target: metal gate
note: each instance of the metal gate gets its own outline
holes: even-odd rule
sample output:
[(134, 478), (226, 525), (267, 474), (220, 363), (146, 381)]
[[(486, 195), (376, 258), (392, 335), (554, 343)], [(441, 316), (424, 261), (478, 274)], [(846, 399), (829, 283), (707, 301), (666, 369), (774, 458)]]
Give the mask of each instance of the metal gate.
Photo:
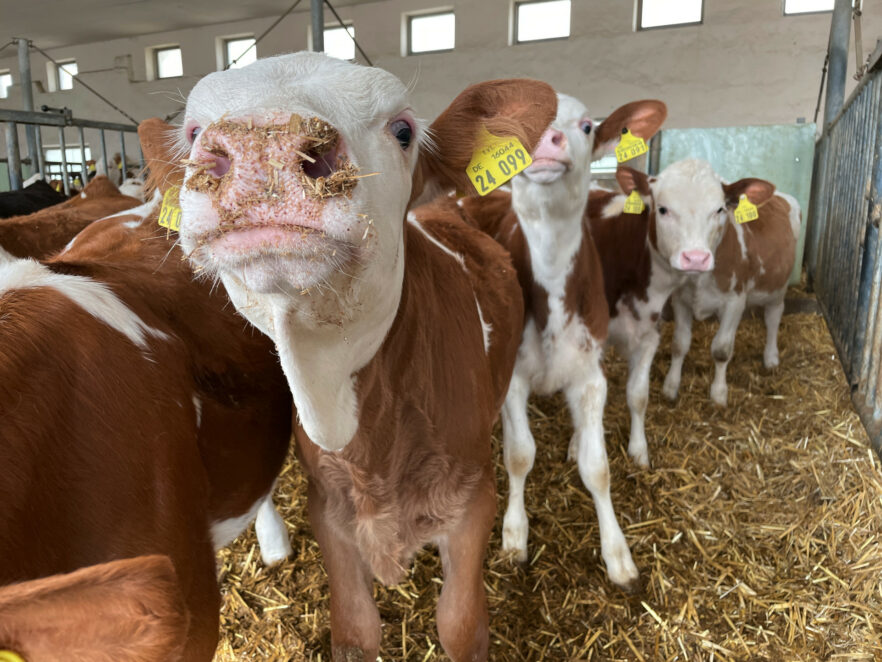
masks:
[(880, 377), (882, 344), (882, 243), (879, 239), (879, 225), (882, 218), (882, 58), (877, 51), (869, 70), (835, 118), (829, 124), (817, 145), (806, 250), (806, 267), (851, 387), (854, 403), (877, 451), (882, 455), (882, 381)]

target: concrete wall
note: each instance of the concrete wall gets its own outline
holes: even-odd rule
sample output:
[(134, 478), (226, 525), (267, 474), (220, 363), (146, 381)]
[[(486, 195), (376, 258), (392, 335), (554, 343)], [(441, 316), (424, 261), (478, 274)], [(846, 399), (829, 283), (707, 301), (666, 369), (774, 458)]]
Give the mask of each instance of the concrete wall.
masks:
[[(413, 86), (414, 108), (425, 117), (434, 117), (458, 91), (471, 82), (497, 77), (522, 76), (544, 79), (558, 89), (584, 99), (593, 115), (602, 116), (624, 102), (654, 96), (669, 104), (668, 127), (704, 127), (795, 122), (799, 116), (812, 121), (828, 36), (831, 13), (783, 17), (780, 0), (706, 0), (703, 25), (634, 32), (634, 0), (572, 0), (571, 35), (568, 39), (510, 46), (511, 0), (380, 0), (339, 9), (342, 18), (353, 21), (359, 42), (375, 64), (394, 73)], [(217, 38), (262, 32), (275, 18), (264, 18), (50, 50), (55, 59), (75, 58), (84, 79), (137, 119), (166, 115), (180, 108), (183, 98), (200, 77), (217, 69)], [(456, 12), (456, 49), (452, 52), (401, 57), (402, 14), (452, 5)], [(32, 57), (36, 105), (69, 106), (77, 117), (125, 122), (122, 117), (80, 86), (65, 92), (48, 92), (46, 60), (35, 52)], [(259, 57), (308, 48), (309, 11), (296, 11), (288, 17), (258, 45)], [(146, 48), (169, 44), (182, 45), (184, 77), (147, 81)], [(882, 32), (882, 20), (877, 3), (865, 2), (863, 25), (865, 55)], [(0, 69), (10, 69), (17, 84), (15, 50), (11, 47), (0, 61)], [(21, 108), (21, 93), (16, 84), (0, 108)], [(849, 91), (853, 86), (854, 52), (849, 56)]]

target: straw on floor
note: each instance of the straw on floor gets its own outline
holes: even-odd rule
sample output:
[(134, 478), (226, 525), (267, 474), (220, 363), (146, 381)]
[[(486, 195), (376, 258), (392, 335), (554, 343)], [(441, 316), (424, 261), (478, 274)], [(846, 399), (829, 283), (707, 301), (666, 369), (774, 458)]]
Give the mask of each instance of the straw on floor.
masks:
[[(685, 363), (680, 400), (668, 405), (659, 391), (669, 360), (671, 324), (664, 324), (661, 348), (653, 369), (647, 428), (653, 469), (639, 471), (626, 455), (629, 420), (624, 392), (626, 365), (616, 356), (607, 357), (609, 396), (605, 419), (614, 505), (645, 584), (643, 593), (628, 596), (609, 583), (603, 570), (594, 505), (566, 454), (572, 428), (562, 398), (533, 399), (530, 408), (537, 449), (536, 465), (528, 480), (527, 508), (531, 518), (529, 565), (522, 569), (500, 554), (500, 532), (507, 478), (498, 455), (499, 518), (490, 543), (485, 575), (491, 613), (491, 660), (882, 660), (882, 482), (879, 464), (851, 404), (847, 385), (822, 318), (816, 315), (787, 315), (780, 331), (781, 367), (771, 374), (762, 370), (763, 321), (747, 319), (739, 331), (729, 375), (729, 409), (716, 408), (707, 396), (713, 366), (709, 346), (716, 324), (695, 324), (692, 350)], [(252, 530), (218, 555), (224, 603), (217, 660), (331, 660), (327, 579), (305, 513), (305, 481), (293, 457), (287, 464), (276, 494), (295, 549), (294, 557), (276, 569), (263, 567)], [(384, 626), (381, 660), (447, 660), (438, 643), (433, 618), (442, 573), (436, 553), (428, 549), (418, 556), (405, 584), (375, 590)], [(500, 452), (498, 426), (492, 443)]]

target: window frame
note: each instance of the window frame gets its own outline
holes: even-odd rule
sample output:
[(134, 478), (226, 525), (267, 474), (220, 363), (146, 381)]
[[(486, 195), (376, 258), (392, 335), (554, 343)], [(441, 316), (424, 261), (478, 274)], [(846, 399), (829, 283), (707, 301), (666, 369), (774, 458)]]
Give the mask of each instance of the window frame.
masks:
[(4, 94), (0, 95), (0, 99), (8, 99), (9, 97), (8, 89), (14, 84), (14, 79), (13, 79), (11, 70), (7, 69), (3, 70), (0, 70), (0, 78), (7, 76), (9, 77), (9, 86), (3, 86), (3, 90)]
[[(781, 5), (782, 16), (786, 17), (807, 16), (813, 16), (821, 14), (829, 14), (833, 12), (835, 5), (835, 1), (833, 2), (834, 6), (827, 10), (819, 10), (800, 12), (794, 12), (788, 13), (786, 10), (787, 0), (782, 0)], [(852, 0), (851, 5), (854, 9), (854, 0)]]
[[(331, 30), (345, 30), (348, 34), (348, 29), (352, 28), (354, 34), (355, 28), (354, 21), (348, 21), (344, 20), (342, 27), (338, 21), (331, 25), (323, 24), (323, 31), (322, 42), (325, 46), (325, 41), (326, 33)], [(336, 58), (344, 61), (356, 62), (359, 54), (355, 44), (354, 35), (350, 33), (349, 37), (352, 44), (353, 52), (352, 58)], [(338, 57), (329, 54), (325, 48), (323, 52), (331, 57)]]
[[(183, 52), (180, 45), (165, 45), (152, 48), (152, 60), (154, 76), (154, 80), (164, 80), (177, 78), (181, 78), (184, 76), (183, 67)], [(180, 51), (181, 73), (173, 76), (164, 76), (160, 75), (159, 57), (160, 52), (175, 50)]]
[(518, 34), (520, 6), (527, 5), (541, 4), (556, 1), (554, 0), (513, 0), (512, 23), (511, 41), (512, 45), (529, 44), (557, 41), (568, 39), (572, 36), (572, 15), (573, 1), (569, 0), (570, 6), (570, 25), (567, 35), (558, 37), (549, 37), (540, 39), (520, 40)]
[(224, 70), (229, 69), (232, 61), (229, 59), (228, 44), (232, 42), (250, 40), (255, 42), (252, 49), (257, 60), (258, 56), (257, 51), (256, 37), (253, 35), (244, 35), (225, 37), (221, 38), (222, 69)]
[(699, 21), (694, 21), (679, 23), (674, 23), (663, 25), (644, 27), (641, 25), (642, 19), (642, 12), (644, 0), (637, 0), (636, 5), (636, 10), (634, 22), (635, 26), (635, 31), (647, 31), (697, 26), (703, 25), (705, 16), (705, 8), (706, 0), (700, 0), (701, 4), (701, 9)]
[[(454, 8), (447, 8), (443, 9), (435, 9), (427, 12), (406, 14), (406, 46), (405, 55), (408, 56), (447, 53), (454, 51), (456, 46), (456, 16)], [(447, 15), (449, 14), (454, 17), (454, 46), (450, 48), (419, 51), (413, 51), (412, 25), (413, 19), (420, 19)]]
[[(55, 83), (56, 91), (71, 91), (74, 89), (75, 77), (79, 75), (77, 60), (72, 58), (72, 59), (63, 60), (58, 60), (54, 69), (55, 73)], [(73, 64), (77, 65), (77, 72), (73, 74), (66, 70), (63, 72), (72, 78), (70, 87), (62, 87), (62, 78), (61, 74), (62, 68), (69, 64)]]

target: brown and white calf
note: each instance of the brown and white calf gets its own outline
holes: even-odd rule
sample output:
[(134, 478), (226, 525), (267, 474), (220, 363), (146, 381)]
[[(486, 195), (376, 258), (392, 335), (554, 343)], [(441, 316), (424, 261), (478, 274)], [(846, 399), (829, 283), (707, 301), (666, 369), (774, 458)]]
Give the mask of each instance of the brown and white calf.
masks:
[[(663, 394), (673, 401), (678, 395), (683, 361), (691, 342), (691, 325), (693, 316), (700, 320), (716, 315), (720, 321), (719, 329), (712, 342), (711, 350), (715, 363), (715, 374), (710, 389), (710, 398), (722, 407), (727, 404), (726, 370), (733, 353), (735, 335), (745, 307), (763, 307), (767, 335), (763, 361), (767, 368), (775, 368), (779, 362), (777, 336), (789, 277), (793, 267), (801, 220), (799, 204), (791, 195), (775, 192), (774, 184), (750, 177), (730, 184), (721, 180), (707, 162), (687, 159), (665, 169), (667, 191), (660, 196), (661, 180), (649, 179), (639, 184), (640, 192), (651, 196), (658, 215), (658, 225), (677, 223), (682, 229), (670, 243), (672, 263), (698, 273), (681, 281), (672, 296), (675, 324), (671, 365), (663, 386)], [(733, 212), (743, 195), (757, 206), (759, 218), (742, 224), (736, 223)], [(713, 224), (717, 232), (708, 235), (707, 228)]]
[(141, 200), (120, 193), (116, 186), (104, 176), (98, 176), (91, 181), (82, 192), (63, 202), (27, 215), (22, 215), (0, 220), (0, 247), (17, 257), (46, 257), (62, 249), (69, 240), (93, 221), (142, 205)]
[(503, 549), (513, 551), (520, 562), (527, 559), (528, 521), (524, 504), (525, 481), (535, 459), (535, 443), (529, 425), (526, 403), (531, 392), (546, 394), (564, 390), (575, 427), (568, 455), (577, 460), (581, 478), (595, 500), (601, 539), (601, 551), (611, 581), (629, 588), (639, 576), (613, 509), (602, 419), (606, 396), (606, 381), (600, 364), (610, 322), (600, 256), (584, 220), (591, 179), (590, 163), (614, 148), (625, 127), (633, 134), (648, 140), (667, 117), (663, 102), (643, 101), (624, 105), (595, 127), (581, 101), (560, 94), (557, 116), (542, 138), (530, 167), (511, 181), (511, 208), (505, 206), (504, 195), (461, 203), (468, 215), (511, 252), (526, 300), (526, 322), (517, 361), (502, 412), (504, 459), (509, 476), (509, 498), (503, 526)]
[(221, 278), (240, 312), (274, 339), (297, 408), (296, 449), (309, 476), (309, 517), (323, 553), (330, 585), (332, 647), (334, 660), (374, 660), (381, 638), (380, 618), (371, 591), (372, 576), (390, 584), (401, 580), (414, 552), (429, 542), (438, 545), (445, 575), (436, 617), (441, 644), (453, 661), (486, 660), (490, 636), (481, 568), (496, 510), (490, 434), (509, 380), (522, 325), (523, 306), (515, 274), (507, 253), (487, 236), (463, 222), (458, 207), (447, 198), (408, 212), (422, 194), (451, 188), (472, 189), (465, 172), (482, 126), (495, 135), (515, 135), (530, 149), (555, 114), (555, 94), (546, 84), (532, 81), (496, 81), (469, 87), (427, 130), (411, 109), (405, 86), (391, 74), (312, 53), (297, 53), (259, 61), (245, 68), (211, 74), (196, 85), (188, 98), (183, 133), (190, 159), (182, 195), (182, 243), (191, 260)]
[[(61, 574), (0, 587), (0, 659), (11, 662), (19, 658), (31, 662), (58, 660), (108, 662), (151, 662), (157, 660), (181, 660), (187, 636), (189, 617), (173, 565), (167, 556), (145, 556), (104, 563)], [(18, 657), (3, 656), (11, 652)]]
[(284, 526), (272, 507), (269, 495), (288, 448), (291, 422), (291, 399), (270, 341), (243, 323), (222, 291), (194, 280), (186, 261), (156, 222), (158, 198), (153, 203), (89, 225), (63, 253), (43, 262), (0, 255), (0, 460), (5, 470), (0, 477), (0, 586), (62, 573), (116, 559), (151, 554), (167, 555), (174, 565), (190, 621), (182, 660), (211, 660), (217, 641), (219, 597), (213, 552), (241, 531), (256, 514), (262, 553), (270, 562), (284, 557), (290, 549)]

